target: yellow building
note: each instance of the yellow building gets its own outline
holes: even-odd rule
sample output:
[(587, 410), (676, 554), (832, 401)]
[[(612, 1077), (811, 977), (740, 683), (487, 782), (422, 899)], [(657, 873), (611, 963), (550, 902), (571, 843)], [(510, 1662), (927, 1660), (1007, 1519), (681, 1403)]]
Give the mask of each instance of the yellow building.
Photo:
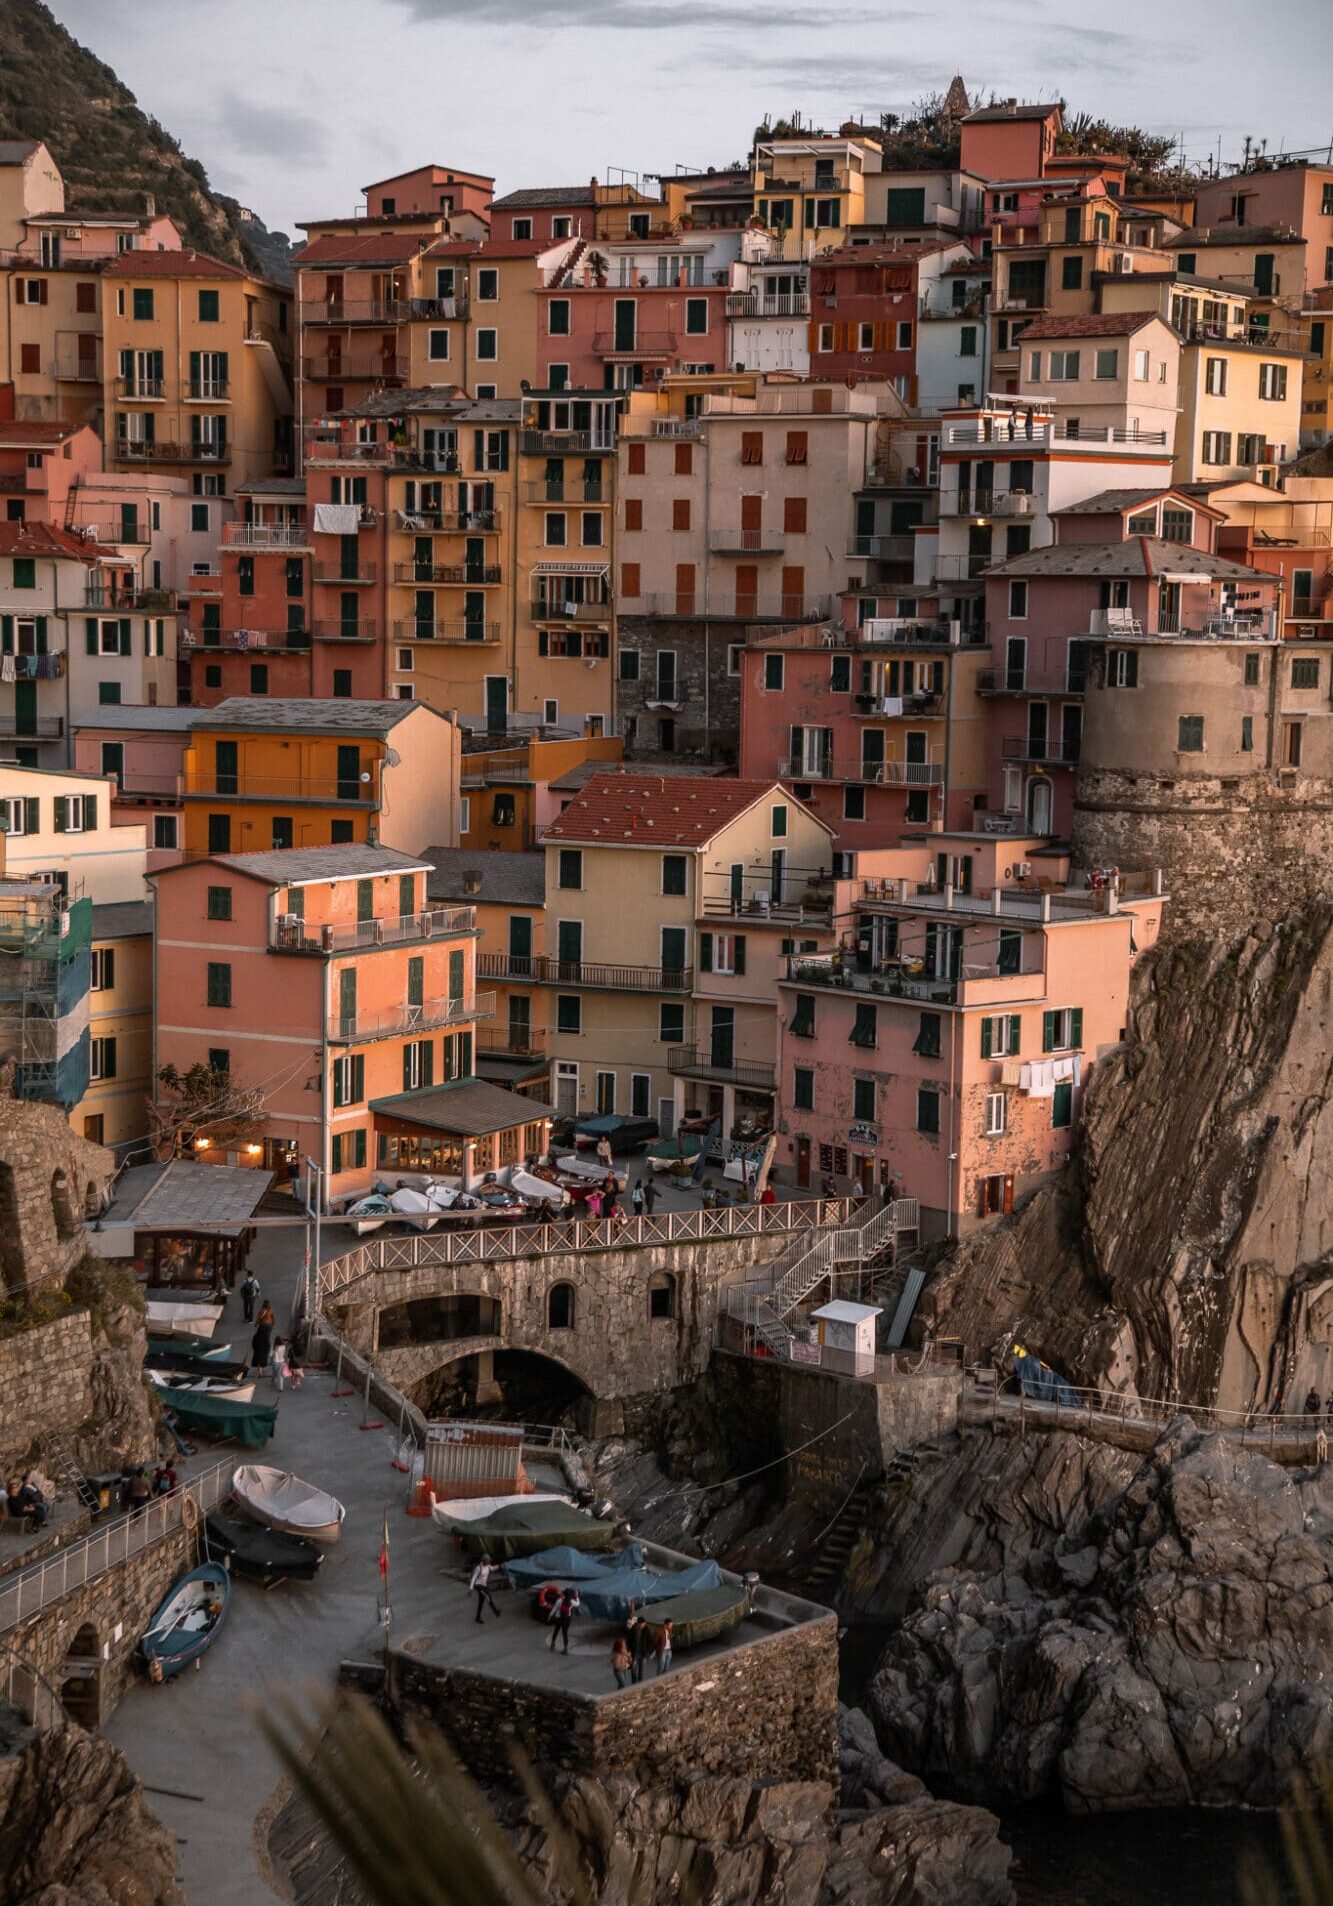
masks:
[(1301, 432), (1303, 441), (1323, 442), (1333, 431), (1333, 298), (1328, 298), (1317, 308), (1307, 309), (1300, 314), (1300, 339), (1305, 355), (1302, 379)]
[(539, 851), (492, 854), (430, 846), (423, 856), (434, 868), (427, 878), (427, 891), (432, 905), (473, 906), (479, 935), (478, 956), (494, 954), (503, 972), (496, 978), (494, 1015), (488, 1023), (478, 1025), (475, 1064), (476, 1076), (546, 1102), (549, 1098), (549, 991), (535, 979), (545, 960), (545, 852)]
[(107, 464), (111, 469), (166, 468), (191, 476), (195, 495), (229, 495), (238, 485), (291, 467), (293, 403), (290, 378), (290, 291), (194, 250), (122, 253), (108, 267), (102, 280), (104, 405)]
[(496, 238), (474, 253), (468, 264), (468, 296), (469, 322), (466, 328), (466, 357), (456, 366), (455, 381), (476, 397), (519, 398), (527, 388), (542, 382), (538, 374), (537, 324), (546, 307), (534, 295), (552, 270), (573, 250), (568, 242), (543, 253), (534, 253), (531, 242)]
[(804, 258), (811, 243), (817, 251), (841, 246), (849, 229), (865, 222), (865, 174), (881, 170), (880, 148), (868, 142), (819, 135), (767, 140), (756, 145), (753, 164), (754, 214), (782, 238), (784, 256)]
[(182, 764), (185, 857), (371, 841), (417, 854), (431, 839), (452, 844), (458, 839), (459, 740), (455, 724), (411, 701), (321, 700), (233, 697), (214, 706), (195, 721)]
[(569, 793), (577, 792), (590, 774), (621, 762), (624, 742), (612, 736), (546, 734), (539, 729), (535, 734), (514, 737), (504, 745), (494, 746), (480, 736), (466, 737), (462, 762), (462, 847), (472, 853), (520, 853), (535, 849), (541, 828), (556, 817)]
[(1292, 345), (1252, 342), (1243, 337), (1199, 339), (1186, 343), (1181, 349), (1173, 479), (1177, 483), (1217, 481), (1264, 472), (1263, 481), (1275, 481), (1278, 467), (1297, 452), (1302, 425), (1302, 355)]
[(775, 962), (801, 910), (831, 918), (831, 831), (780, 783), (627, 772), (596, 774), (545, 832), (547, 955), (520, 968), (508, 951), (483, 955), (480, 968), (489, 982), (531, 974), (555, 998), (547, 1008), (555, 1101), (562, 1115), (618, 1113), (656, 1118), (663, 1133), (673, 1131), (678, 1106), (699, 1097), (729, 1121), (739, 1114), (736, 1093), (754, 1091), (770, 1113), (777, 1048)]
[(149, 1131), (148, 1104), (153, 1094), (153, 907), (146, 899), (93, 905), (89, 1002), (90, 1062), (88, 1092), (70, 1115), (71, 1128), (88, 1140), (115, 1148), (146, 1140)]

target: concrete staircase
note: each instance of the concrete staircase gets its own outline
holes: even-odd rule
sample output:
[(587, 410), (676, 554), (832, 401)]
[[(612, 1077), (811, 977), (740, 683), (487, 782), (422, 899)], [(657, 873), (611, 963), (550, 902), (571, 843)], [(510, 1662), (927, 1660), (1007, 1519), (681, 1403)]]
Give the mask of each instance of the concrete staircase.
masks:
[(816, 1557), (805, 1577), (805, 1583), (812, 1587), (827, 1586), (840, 1579), (845, 1573), (857, 1541), (865, 1524), (876, 1484), (872, 1481), (861, 1481), (856, 1487), (819, 1543)]
[(765, 1283), (749, 1283), (730, 1296), (740, 1300), (740, 1318), (773, 1355), (788, 1358), (795, 1338), (788, 1320), (823, 1279), (832, 1277), (839, 1269), (861, 1269), (883, 1265), (896, 1249), (896, 1240), (905, 1231), (915, 1232), (920, 1221), (916, 1199), (900, 1199), (876, 1208), (859, 1225), (830, 1224), (819, 1227), (813, 1234), (802, 1234), (774, 1264), (766, 1267)]

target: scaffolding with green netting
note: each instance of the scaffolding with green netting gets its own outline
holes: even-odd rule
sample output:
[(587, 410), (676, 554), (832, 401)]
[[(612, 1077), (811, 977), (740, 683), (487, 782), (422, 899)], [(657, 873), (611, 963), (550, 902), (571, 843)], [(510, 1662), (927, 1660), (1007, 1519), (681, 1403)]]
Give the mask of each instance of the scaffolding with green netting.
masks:
[(51, 875), (22, 879), (0, 879), (0, 1057), (14, 1065), (14, 1092), (19, 1098), (49, 1100), (71, 1108), (86, 1094), (90, 1076), (89, 1002), (92, 916), (92, 901)]

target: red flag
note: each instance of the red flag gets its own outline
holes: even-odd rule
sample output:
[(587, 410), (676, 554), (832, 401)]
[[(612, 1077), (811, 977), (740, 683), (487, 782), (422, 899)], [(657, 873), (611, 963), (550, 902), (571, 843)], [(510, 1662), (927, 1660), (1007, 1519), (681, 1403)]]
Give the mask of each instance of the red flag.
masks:
[(382, 1543), (379, 1555), (379, 1573), (381, 1577), (387, 1579), (389, 1572), (389, 1532), (386, 1508), (384, 1513)]

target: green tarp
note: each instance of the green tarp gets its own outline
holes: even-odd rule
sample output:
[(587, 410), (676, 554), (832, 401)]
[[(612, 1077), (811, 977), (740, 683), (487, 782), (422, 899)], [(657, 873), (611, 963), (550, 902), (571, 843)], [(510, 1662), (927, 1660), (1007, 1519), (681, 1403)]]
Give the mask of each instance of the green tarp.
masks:
[(609, 1522), (598, 1521), (565, 1504), (554, 1502), (534, 1502), (508, 1505), (479, 1520), (461, 1525), (458, 1531), (463, 1549), (470, 1555), (485, 1555), (494, 1561), (529, 1555), (558, 1544), (586, 1552), (610, 1547), (614, 1528)]
[(648, 1626), (657, 1627), (669, 1619), (673, 1622), (673, 1646), (677, 1649), (686, 1649), (715, 1638), (740, 1624), (748, 1611), (749, 1601), (742, 1585), (724, 1585), (718, 1588), (698, 1590), (667, 1601), (655, 1602), (642, 1615)]
[(234, 1440), (254, 1448), (262, 1447), (273, 1436), (277, 1417), (277, 1407), (240, 1402), (202, 1392), (181, 1391), (154, 1385), (154, 1390), (164, 1408), (170, 1411), (183, 1427), (223, 1440)]

